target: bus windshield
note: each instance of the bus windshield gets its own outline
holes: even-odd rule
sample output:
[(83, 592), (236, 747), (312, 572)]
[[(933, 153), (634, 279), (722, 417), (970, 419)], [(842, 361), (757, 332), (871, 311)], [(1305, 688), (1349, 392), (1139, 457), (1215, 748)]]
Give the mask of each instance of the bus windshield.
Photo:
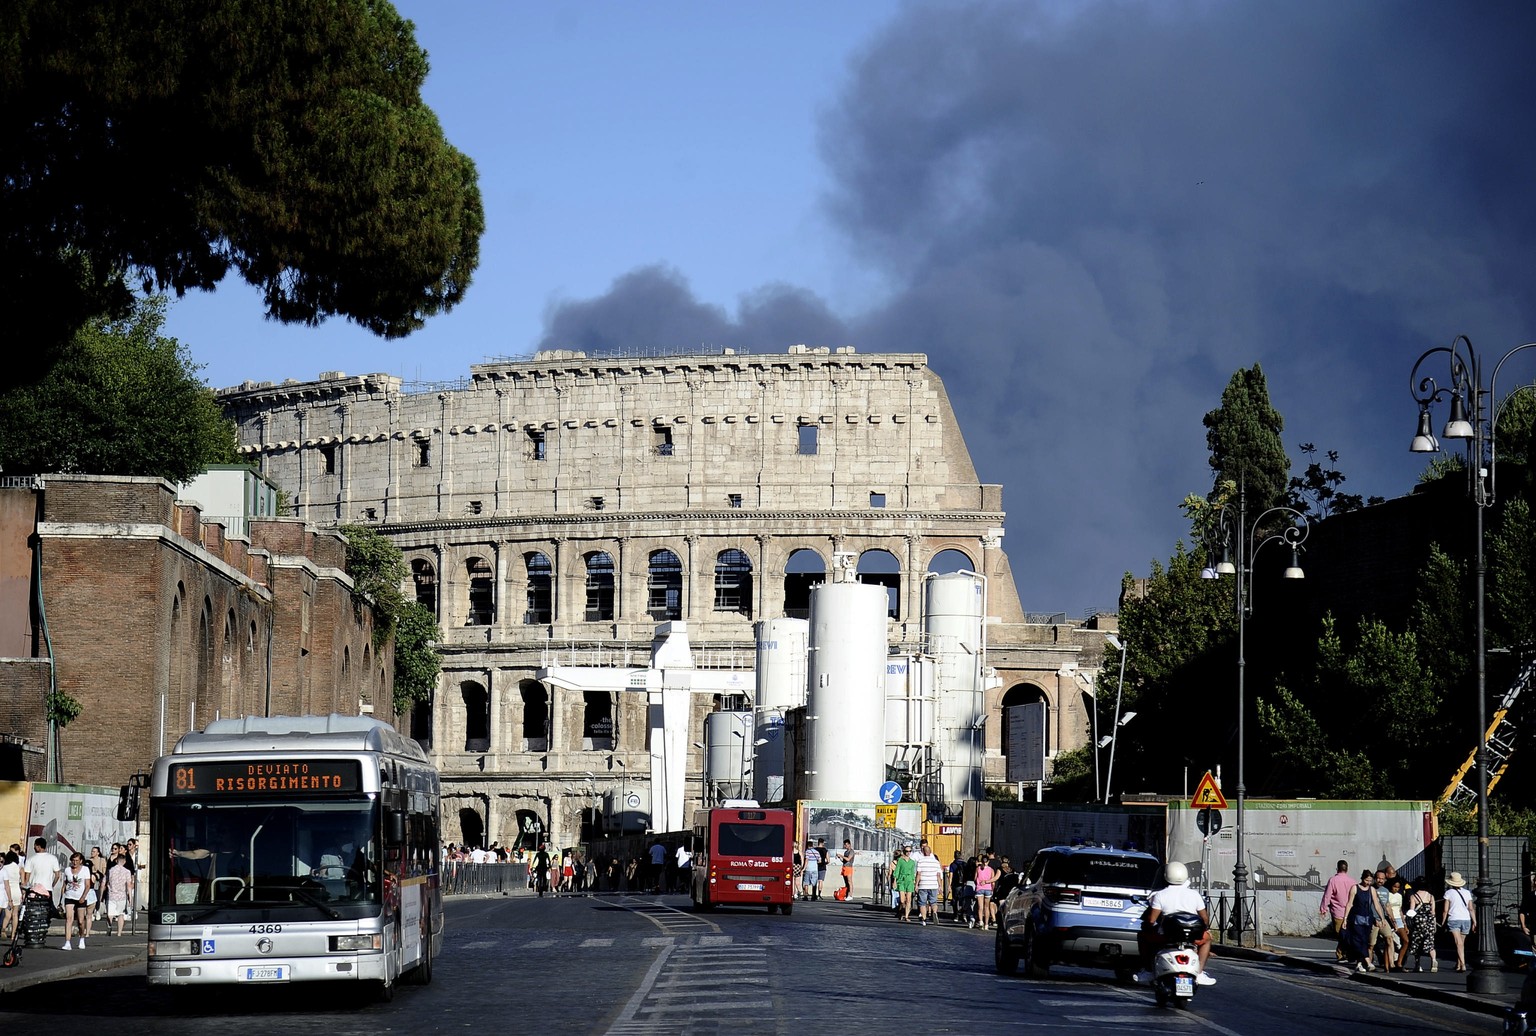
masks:
[(719, 824), (715, 853), (722, 857), (742, 857), (782, 859), (786, 856), (786, 826), (774, 823), (753, 823), (723, 822)]
[(377, 835), (379, 828), (376, 802), (369, 799), (290, 802), (279, 805), (251, 802), (211, 802), (174, 799), (156, 803), (152, 820), (150, 909), (157, 913), (173, 911), (205, 917), (228, 911), (241, 912), (247, 909), (293, 908), (334, 918), (368, 916), (377, 912), (382, 900)]

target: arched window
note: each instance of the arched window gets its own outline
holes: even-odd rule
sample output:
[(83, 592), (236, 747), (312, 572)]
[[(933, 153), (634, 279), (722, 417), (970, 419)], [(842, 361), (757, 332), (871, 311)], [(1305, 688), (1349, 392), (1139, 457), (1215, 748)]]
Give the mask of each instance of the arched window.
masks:
[[(1050, 707), (1048, 698), (1040, 688), (1029, 684), (1019, 684), (1006, 691), (1000, 702), (1002, 722), (1001, 745), (1005, 756), (1015, 733), (1011, 729), (1010, 707), (1038, 703), (1042, 707), (1035, 710), (1043, 728), (1040, 734), (1044, 754), (1048, 757), (1053, 749), (1051, 737)], [(1025, 723), (1033, 724), (1034, 720), (1026, 720)], [(1018, 722), (1016, 715), (1011, 722)]]
[(865, 550), (860, 556), (857, 568), (857, 580), (862, 583), (884, 586), (887, 592), (888, 619), (900, 620), (900, 596), (901, 584), (900, 565), (894, 555), (882, 549)]
[(553, 587), (552, 566), (550, 560), (545, 554), (535, 551), (524, 555), (527, 584), (527, 606), (524, 617), (524, 624), (547, 624), (552, 622)]
[(435, 569), (431, 562), (423, 558), (414, 558), (410, 563), (410, 569), (414, 586), (416, 601), (435, 615), (437, 614), (437, 582)]
[(586, 555), (586, 597), (584, 615), (585, 621), (612, 621), (614, 617), (614, 565), (612, 557), (606, 552), (598, 551)]
[(948, 574), (964, 571), (976, 571), (973, 563), (969, 556), (963, 552), (955, 549), (946, 549), (938, 552), (930, 560), (927, 571), (931, 574)]
[(826, 569), (824, 560), (815, 550), (799, 549), (790, 554), (785, 567), (784, 590), (784, 616), (794, 618), (809, 619), (810, 588), (826, 581)]
[(549, 726), (549, 697), (547, 689), (537, 681), (525, 680), (520, 682), (520, 696), (523, 710), (522, 727), (522, 751), (542, 752), (548, 750)]
[[(412, 707), (410, 717), (410, 735), (425, 749), (431, 750), (433, 736), (433, 702), (436, 692), (430, 692), (427, 698), (416, 701)], [(382, 688), (383, 682), (383, 675), (381, 671), (380, 679)]]
[(714, 576), (714, 600), (713, 611), (717, 613), (736, 613), (751, 619), (753, 612), (752, 599), (753, 593), (752, 564), (748, 555), (739, 549), (731, 548), (720, 553), (717, 558)]
[(667, 621), (681, 619), (682, 568), (680, 560), (673, 551), (661, 549), (650, 553), (647, 580), (647, 613), (654, 621)]
[(199, 729), (217, 718), (217, 701), (212, 683), (214, 648), (212, 629), (213, 611), (211, 599), (205, 597), (201, 614), (199, 632), (199, 646), (194, 691), (195, 708), (189, 720), (189, 729)]
[(490, 741), (489, 694), (483, 686), (474, 681), (461, 681), (460, 690), (464, 708), (465, 728), (466, 736), (464, 750), (468, 752), (489, 752)]
[(582, 749), (587, 750), (610, 750), (614, 748), (614, 734), (613, 699), (609, 692), (588, 691), (583, 693), (583, 738)]
[(466, 625), (476, 626), (493, 624), (494, 618), (493, 572), (488, 562), (481, 557), (471, 557), (466, 562), (466, 572), (468, 579), (468, 616)]

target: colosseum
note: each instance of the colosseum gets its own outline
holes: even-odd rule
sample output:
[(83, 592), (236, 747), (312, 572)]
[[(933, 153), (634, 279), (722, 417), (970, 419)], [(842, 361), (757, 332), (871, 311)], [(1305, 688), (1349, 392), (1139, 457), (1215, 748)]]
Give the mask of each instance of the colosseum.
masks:
[(444, 666), (437, 691), (409, 720), (444, 775), (444, 839), (473, 845), (549, 839), (569, 846), (605, 828), (604, 802), (643, 783), (650, 762), (646, 695), (572, 688), (547, 678), (552, 667), (576, 665), (645, 668), (658, 623), (685, 623), (696, 667), (716, 673), (712, 693), (692, 695), (686, 768), (696, 803), (703, 794), (702, 728), (708, 712), (751, 707), (750, 693), (732, 694), (732, 676), (753, 673), (755, 620), (806, 614), (811, 586), (827, 578), (834, 555), (856, 556), (857, 579), (887, 587), (890, 649), (918, 651), (924, 574), (972, 570), (988, 580), (987, 664), (998, 678), (986, 698), (984, 775), (994, 785), (1006, 780), (1004, 707), (1030, 702), (1046, 704), (1048, 754), (1086, 743), (1091, 686), (1113, 618), (1025, 614), (1004, 545), (1002, 487), (980, 482), (943, 384), (922, 354), (870, 354), (795, 345), (784, 354), (683, 354), (640, 358), (564, 351), (474, 365), (467, 380), (424, 387), (382, 374), (241, 385), (218, 394), (237, 426), (242, 451), (285, 493), (292, 513), (317, 526), (372, 523), (404, 551), (416, 596), (440, 618)]

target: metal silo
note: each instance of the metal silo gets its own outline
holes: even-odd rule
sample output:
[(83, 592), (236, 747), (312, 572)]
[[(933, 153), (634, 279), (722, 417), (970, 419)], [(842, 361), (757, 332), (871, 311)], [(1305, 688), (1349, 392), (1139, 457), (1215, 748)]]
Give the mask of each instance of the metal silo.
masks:
[(711, 712), (705, 719), (705, 756), (704, 779), (715, 800), (746, 797), (750, 788), (751, 752), (753, 736), (753, 713), (744, 711)]
[(983, 669), (985, 665), (984, 619), (986, 604), (986, 580), (972, 571), (927, 576), (925, 587), (924, 630), (928, 648), (936, 663), (935, 688), (937, 710), (933, 750), (940, 769), (936, 790), (946, 805), (954, 810), (964, 800), (983, 797), (982, 764), (984, 750), (982, 724), (985, 718)]
[(805, 798), (825, 800), (874, 801), (885, 776), (883, 754), (886, 725), (887, 592), (882, 586), (845, 582), (818, 585), (811, 592), (808, 676)]

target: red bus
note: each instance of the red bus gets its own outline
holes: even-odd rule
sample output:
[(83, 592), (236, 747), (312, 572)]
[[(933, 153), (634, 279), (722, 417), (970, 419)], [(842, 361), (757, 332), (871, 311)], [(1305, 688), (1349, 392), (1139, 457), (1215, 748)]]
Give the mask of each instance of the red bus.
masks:
[(693, 825), (694, 843), (690, 896), (695, 910), (709, 911), (720, 905), (753, 905), (790, 914), (793, 906), (793, 849), (794, 813), (788, 810), (743, 806), (728, 806), (696, 811)]

